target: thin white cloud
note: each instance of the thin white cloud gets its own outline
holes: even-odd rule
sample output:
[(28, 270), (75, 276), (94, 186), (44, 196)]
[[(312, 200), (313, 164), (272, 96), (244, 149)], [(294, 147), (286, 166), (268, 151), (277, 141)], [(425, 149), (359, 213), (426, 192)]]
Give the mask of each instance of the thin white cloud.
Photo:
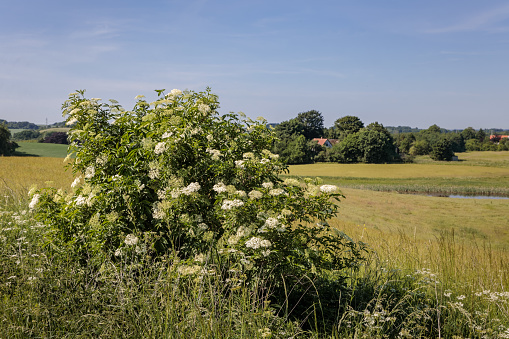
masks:
[(500, 32), (504, 32), (509, 31), (509, 26), (503, 25), (499, 25), (505, 20), (509, 19), (509, 4), (504, 6), (490, 9), (471, 16), (461, 21), (451, 25), (426, 30), (425, 33), (449, 33), (462, 32), (477, 31)]

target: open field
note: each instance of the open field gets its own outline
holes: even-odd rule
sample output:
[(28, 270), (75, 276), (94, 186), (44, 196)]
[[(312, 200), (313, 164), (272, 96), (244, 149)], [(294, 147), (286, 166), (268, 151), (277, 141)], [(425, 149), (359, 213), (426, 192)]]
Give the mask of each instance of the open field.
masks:
[[(141, 262), (135, 266), (109, 264), (115, 270), (99, 273), (105, 276), (99, 285), (69, 254), (39, 244), (52, 231), (29, 220), (31, 214), (20, 211), (26, 208), (26, 192), (31, 185), (60, 187), (69, 189), (73, 179), (72, 172), (64, 170), (63, 158), (31, 157), (0, 157), (0, 194), (18, 197), (9, 201), (0, 199), (0, 294), (0, 318), (9, 320), (0, 322), (0, 332), (9, 337), (52, 337), (65, 335), (79, 337), (219, 337), (261, 338), (261, 331), (273, 331), (274, 337), (351, 338), (358, 337), (373, 338), (392, 337), (418, 330), (402, 337), (447, 337), (501, 337), (509, 333), (509, 316), (507, 310), (509, 275), (509, 200), (450, 199), (346, 188), (341, 188), (345, 197), (340, 203), (340, 214), (329, 223), (357, 241), (365, 242), (370, 250), (367, 262), (357, 271), (351, 272), (347, 283), (352, 293), (341, 300), (348, 311), (330, 335), (321, 335), (316, 332), (305, 332), (269, 315), (276, 314), (284, 320), (284, 311), (252, 298), (263, 293), (245, 286), (226, 295), (217, 292), (224, 290), (225, 282), (219, 279), (182, 286), (182, 277), (170, 275), (176, 270), (168, 263)], [(503, 177), (495, 166), (490, 171), (477, 173), (480, 187), (484, 181)], [(390, 180), (383, 176), (372, 178), (359, 176), (360, 180)], [(416, 180), (411, 174), (400, 172), (403, 179)], [(416, 173), (429, 165), (417, 163), (417, 169)], [(12, 202), (24, 200), (24, 204), (17, 208)], [(439, 176), (434, 180), (456, 179), (453, 175), (444, 179)], [(24, 215), (28, 220), (14, 225)]]
[(70, 169), (66, 171), (64, 165), (62, 158), (39, 157), (0, 157), (0, 194), (15, 193), (16, 196), (25, 197), (30, 187), (34, 184), (40, 188), (43, 187), (69, 188), (73, 180), (73, 176)]
[(365, 190), (343, 188), (342, 192), (346, 197), (340, 204), (340, 214), (335, 221), (340, 229), (353, 225), (362, 231), (372, 234), (381, 234), (404, 235), (413, 239), (425, 241), (434, 240), (445, 234), (454, 234), (458, 241), (470, 244), (474, 242), (483, 243), (489, 243), (496, 248), (503, 248), (509, 251), (509, 200), (481, 199), (458, 199), (394, 193), (390, 192), (376, 192)]
[(68, 145), (54, 144), (47, 143), (29, 142), (18, 142), (19, 148), (16, 149), (16, 156), (43, 157), (47, 157), (66, 158), (67, 154)]
[(303, 177), (321, 177), (325, 182), (335, 184), (341, 187), (357, 188), (381, 191), (394, 191), (404, 193), (425, 193), (509, 196), (509, 152), (474, 152), (460, 154), (460, 162), (431, 162), (424, 159), (417, 159), (422, 163), (404, 164), (346, 164), (324, 163), (305, 165), (296, 165), (290, 166), (288, 175)]

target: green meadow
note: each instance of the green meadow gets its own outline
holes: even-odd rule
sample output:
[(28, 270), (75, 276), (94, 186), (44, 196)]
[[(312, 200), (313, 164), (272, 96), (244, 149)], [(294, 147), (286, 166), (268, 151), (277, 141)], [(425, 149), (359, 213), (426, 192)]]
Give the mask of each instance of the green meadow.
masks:
[(67, 154), (68, 145), (56, 144), (47, 143), (29, 142), (18, 142), (19, 148), (16, 149), (16, 156), (39, 157), (43, 157), (66, 158)]

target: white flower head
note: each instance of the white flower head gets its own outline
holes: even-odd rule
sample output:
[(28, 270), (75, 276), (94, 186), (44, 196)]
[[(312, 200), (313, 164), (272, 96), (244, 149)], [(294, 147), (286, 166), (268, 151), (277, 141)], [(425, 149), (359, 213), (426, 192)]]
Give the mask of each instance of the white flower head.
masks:
[(239, 160), (235, 161), (235, 163), (236, 167), (243, 168), (245, 167), (244, 163), (246, 162), (243, 160)]
[(177, 89), (174, 89), (170, 91), (171, 92), (166, 95), (167, 96), (178, 96), (182, 95), (183, 92), (181, 90)]
[(166, 139), (171, 137), (173, 134), (173, 132), (166, 132), (162, 135), (162, 139)]
[(248, 195), (250, 199), (254, 199), (252, 200), (258, 199), (263, 197), (263, 193), (259, 191), (255, 190), (252, 190)]
[(167, 148), (167, 146), (165, 142), (158, 142), (160, 143), (156, 144), (154, 151), (155, 154), (162, 154)]
[(205, 114), (209, 112), (211, 110), (209, 106), (205, 104), (201, 103), (198, 106), (198, 110), (203, 114)]
[(282, 189), (278, 188), (274, 189), (272, 189), (269, 191), (269, 195), (276, 196), (278, 196), (285, 193), (286, 192)]
[(38, 202), (39, 202), (40, 194), (36, 193), (37, 194), (34, 194), (31, 201), (29, 205), (29, 208), (30, 210), (34, 209)]
[(278, 219), (270, 217), (271, 218), (267, 218), (267, 220), (265, 222), (265, 226), (269, 228), (276, 228), (279, 224), (279, 223)]
[(262, 239), (258, 237), (252, 237), (245, 243), (246, 247), (256, 249), (263, 247), (264, 248), (270, 247), (272, 245), (270, 241), (265, 239)]
[(320, 191), (324, 193), (333, 193), (337, 191), (337, 186), (333, 185), (324, 185), (320, 186)]
[(262, 184), (262, 188), (263, 187), (267, 189), (271, 189), (273, 187), (273, 183), (271, 182), (265, 182)]
[(244, 202), (240, 200), (236, 199), (232, 200), (224, 200), (222, 205), (221, 209), (226, 210), (231, 210), (232, 208), (239, 207), (244, 205)]
[(124, 241), (126, 245), (132, 246), (137, 244), (139, 239), (133, 234), (128, 234), (125, 238), (125, 240)]
[(225, 184), (221, 182), (219, 182), (213, 186), (213, 190), (217, 192), (218, 193), (222, 193), (227, 191), (227, 188)]
[(90, 166), (86, 168), (85, 173), (85, 178), (92, 178), (95, 174), (95, 168), (92, 166)]
[(78, 206), (85, 204), (87, 201), (87, 199), (81, 195), (79, 195), (76, 199), (75, 201)]
[(207, 152), (211, 154), (212, 155), (212, 159), (215, 160), (219, 160), (220, 155), (221, 157), (221, 152), (219, 150), (207, 148), (206, 151)]
[(201, 187), (201, 185), (197, 182), (193, 182), (186, 187), (181, 190), (182, 193), (186, 195), (189, 195), (198, 191)]
[(81, 180), (81, 176), (79, 176), (76, 178), (75, 179), (71, 185), (71, 188), (73, 188), (77, 186), (77, 184), (78, 186)]
[(66, 122), (66, 124), (67, 126), (75, 124), (77, 121), (78, 123), (78, 119), (74, 117), (71, 118), (71, 119)]

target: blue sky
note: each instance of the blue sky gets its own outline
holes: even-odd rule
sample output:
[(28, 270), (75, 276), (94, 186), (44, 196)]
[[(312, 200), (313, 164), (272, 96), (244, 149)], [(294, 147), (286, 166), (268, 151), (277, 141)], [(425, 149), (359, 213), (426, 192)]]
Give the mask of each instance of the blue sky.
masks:
[(86, 89), (89, 97), (118, 100), (127, 110), (133, 106), (135, 95), (142, 94), (155, 99), (155, 89), (188, 89), (200, 91), (209, 86), (219, 96), (222, 113), (241, 111), (254, 118), (262, 115), (270, 122), (278, 122), (295, 117), (300, 112), (315, 109), (323, 114), (326, 126), (331, 126), (337, 118), (347, 115), (356, 115), (366, 124), (376, 121), (388, 126), (403, 125), (422, 128), (435, 124), (445, 128), (509, 128), (509, 5), (508, 1), (432, 0), (299, 1), (258, 0), (248, 1), (166, 1), (96, 0), (82, 1), (1, 0), (0, 8), (0, 119), (20, 121), (26, 120), (37, 123), (63, 121), (59, 109), (69, 93), (77, 89)]

